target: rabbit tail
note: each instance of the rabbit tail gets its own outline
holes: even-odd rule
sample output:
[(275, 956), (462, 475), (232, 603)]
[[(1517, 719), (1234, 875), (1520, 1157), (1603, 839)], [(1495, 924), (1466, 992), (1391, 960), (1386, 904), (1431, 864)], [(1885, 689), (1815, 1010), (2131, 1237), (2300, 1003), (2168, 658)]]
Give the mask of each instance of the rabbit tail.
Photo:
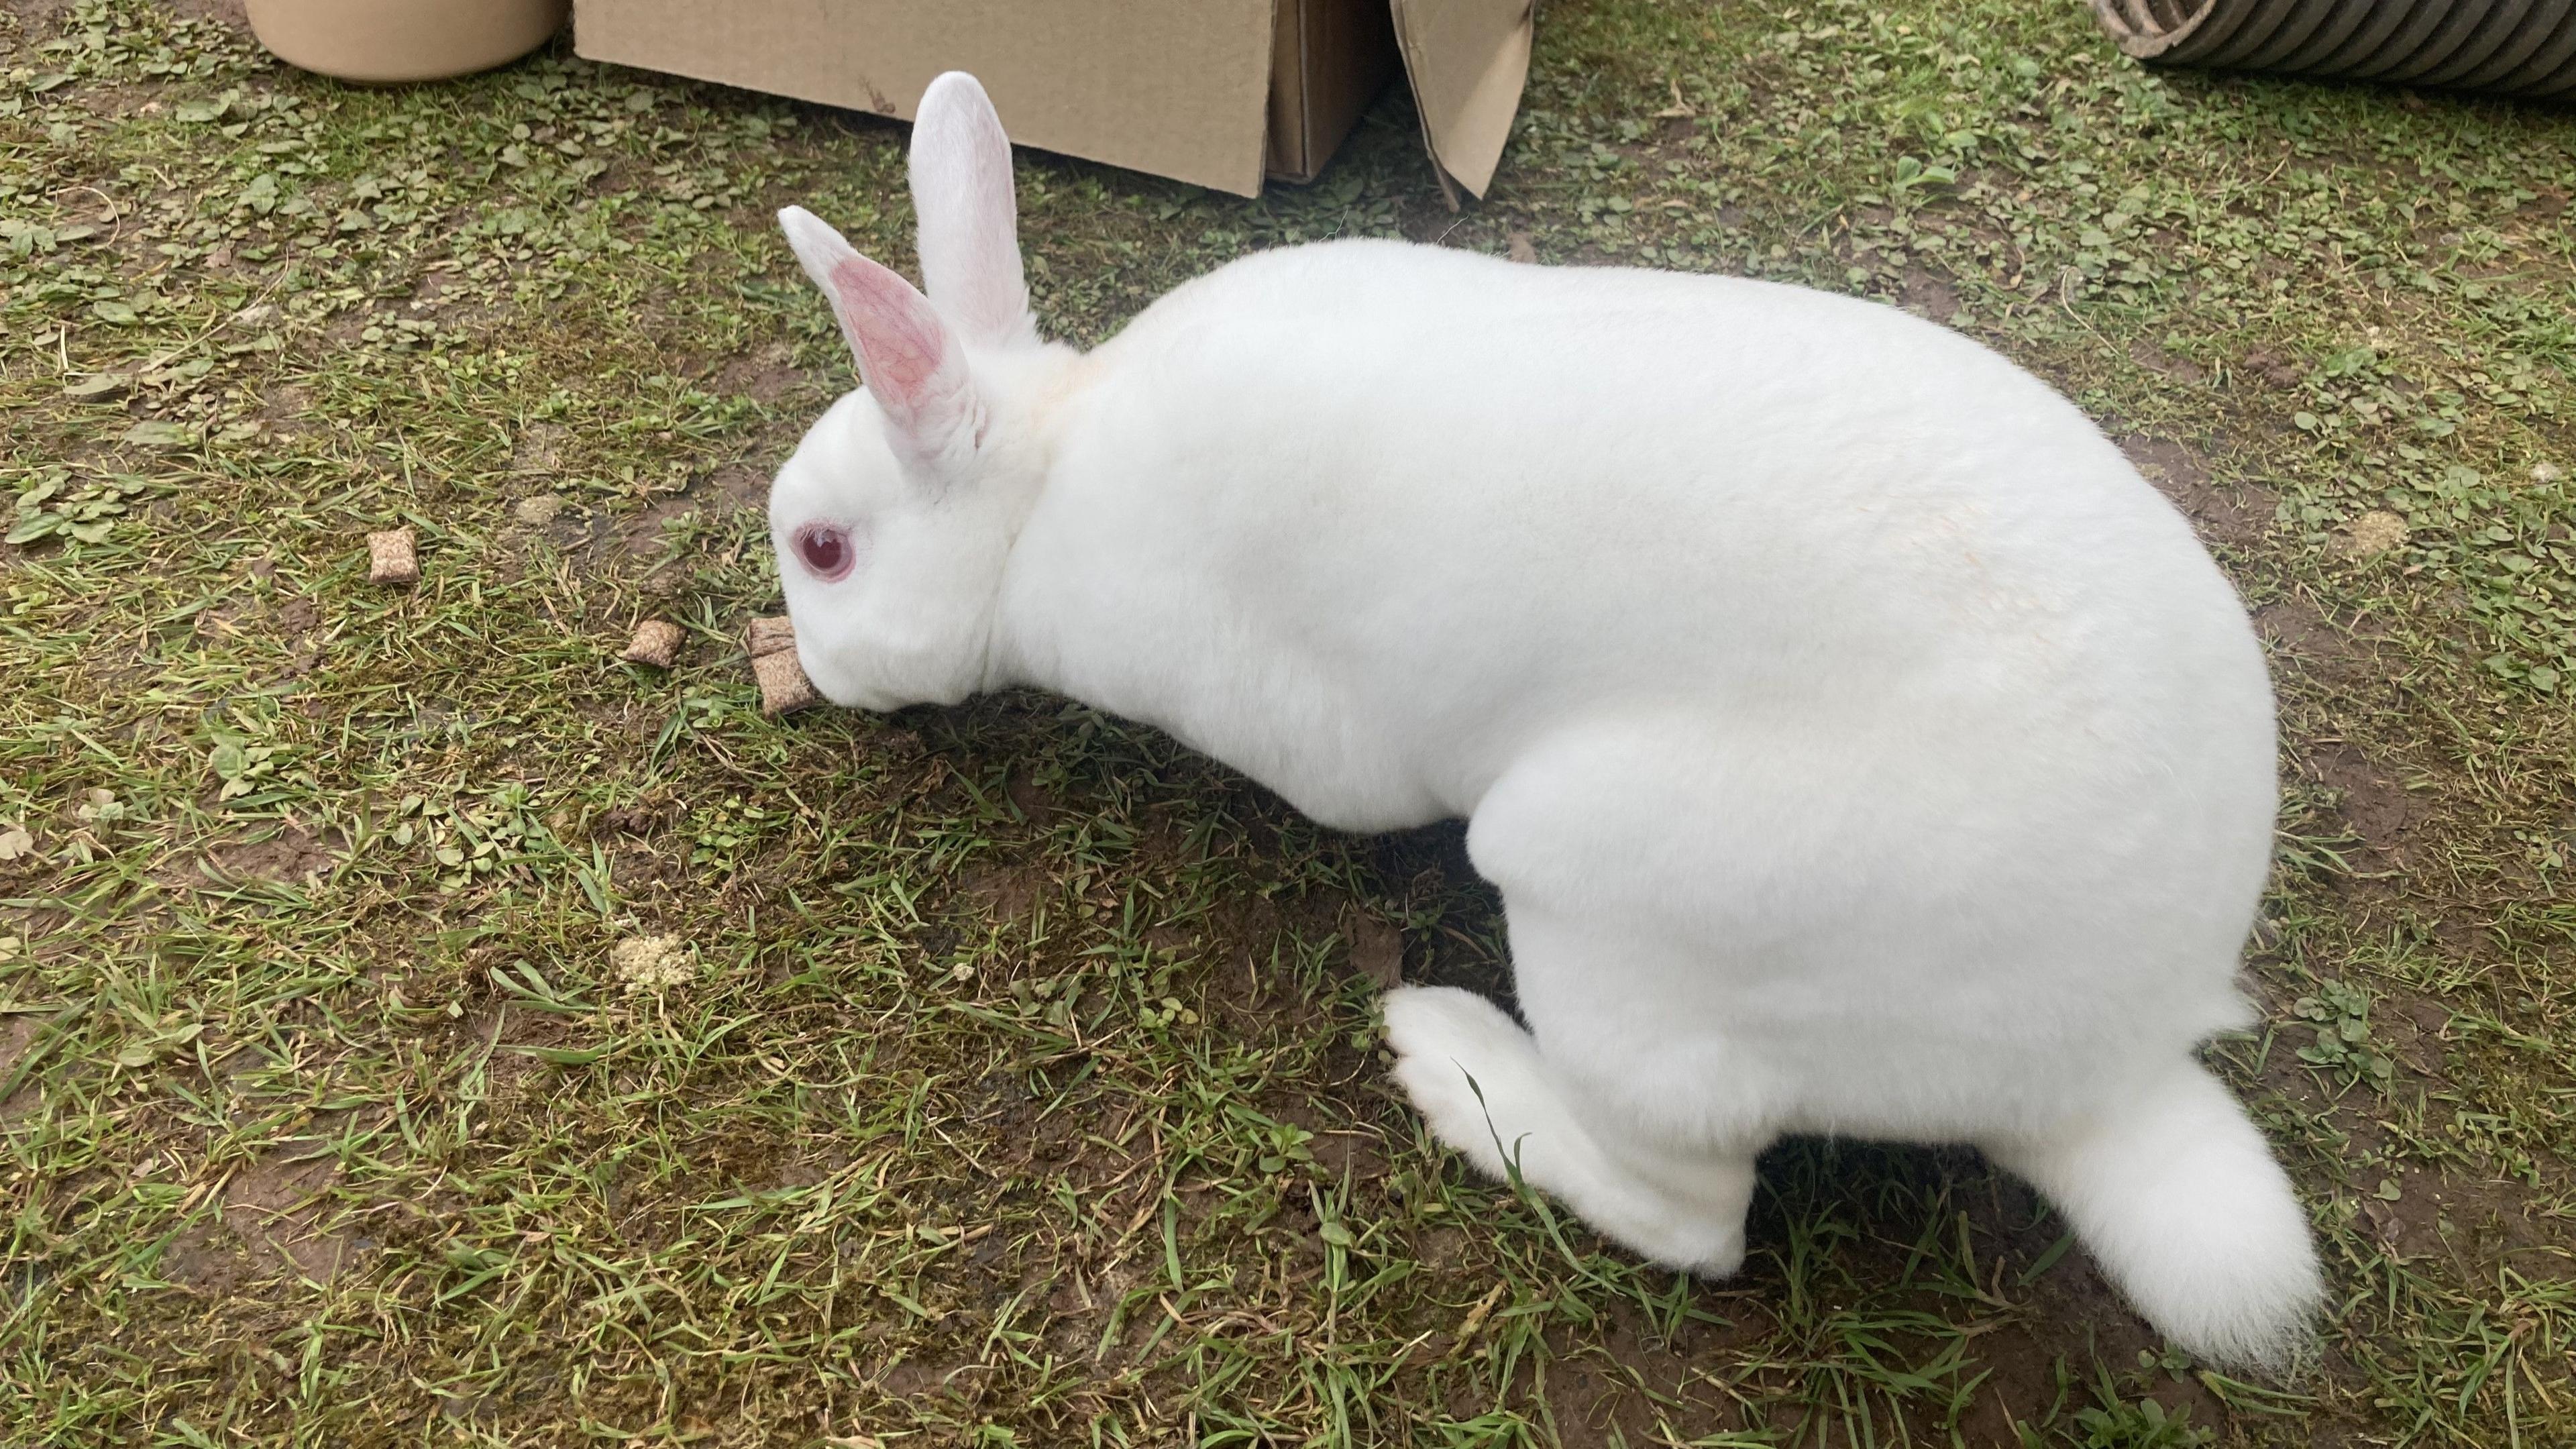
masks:
[(2039, 1188), (2062, 1211), (2093, 1256), (2145, 1318), (2177, 1345), (2211, 1362), (2277, 1371), (2293, 1365), (2310, 1343), (2324, 1289), (2306, 1218), (2285, 1174), (2239, 1103), (2196, 1062), (2186, 1059), (2151, 1080), (2139, 1094), (2035, 1139), (1986, 1145), (1989, 1155)]

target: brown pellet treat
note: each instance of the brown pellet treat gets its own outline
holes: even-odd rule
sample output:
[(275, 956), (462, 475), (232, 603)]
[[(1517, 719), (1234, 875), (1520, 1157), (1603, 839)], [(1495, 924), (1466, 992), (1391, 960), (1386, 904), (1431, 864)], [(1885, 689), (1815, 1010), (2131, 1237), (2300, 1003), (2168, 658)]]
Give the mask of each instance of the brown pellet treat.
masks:
[(681, 629), (674, 623), (658, 619), (648, 619), (637, 624), (631, 640), (621, 657), (626, 661), (667, 669), (672, 665), (683, 637)]
[(379, 585), (410, 586), (419, 580), (415, 532), (411, 527), (371, 533), (366, 537), (370, 560), (370, 582)]
[(792, 651), (796, 644), (791, 618), (783, 617), (758, 617), (750, 620), (745, 629), (744, 639), (747, 652), (755, 659), (776, 653)]
[(771, 716), (778, 716), (816, 704), (820, 697), (802, 670), (795, 653), (790, 649), (755, 656), (751, 662), (760, 688), (762, 713)]

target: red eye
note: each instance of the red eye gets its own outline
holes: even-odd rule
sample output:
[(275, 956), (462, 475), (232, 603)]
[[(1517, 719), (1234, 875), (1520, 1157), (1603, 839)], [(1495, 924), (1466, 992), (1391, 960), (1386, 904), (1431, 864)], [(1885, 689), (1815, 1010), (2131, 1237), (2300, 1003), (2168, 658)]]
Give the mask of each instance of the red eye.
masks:
[(848, 573), (854, 561), (854, 551), (848, 530), (838, 524), (807, 524), (798, 530), (794, 538), (795, 549), (808, 570), (825, 582), (836, 580)]

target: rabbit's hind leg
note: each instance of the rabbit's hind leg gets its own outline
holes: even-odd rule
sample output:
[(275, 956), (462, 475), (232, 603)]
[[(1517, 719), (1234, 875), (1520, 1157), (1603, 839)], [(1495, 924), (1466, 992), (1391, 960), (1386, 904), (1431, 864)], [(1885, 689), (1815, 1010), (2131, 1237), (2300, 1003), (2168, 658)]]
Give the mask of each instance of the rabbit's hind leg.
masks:
[(1514, 1167), (1526, 1183), (1556, 1198), (1594, 1229), (1659, 1264), (1720, 1278), (1736, 1271), (1744, 1255), (1744, 1220), (1755, 1180), (1752, 1155), (1650, 1152), (1587, 1127), (1550, 1074), (1531, 1037), (1501, 1010), (1480, 996), (1456, 988), (1418, 987), (1390, 991), (1385, 1001), (1388, 1042), (1399, 1058), (1394, 1072), (1436, 1137), (1493, 1179), (1506, 1180)]

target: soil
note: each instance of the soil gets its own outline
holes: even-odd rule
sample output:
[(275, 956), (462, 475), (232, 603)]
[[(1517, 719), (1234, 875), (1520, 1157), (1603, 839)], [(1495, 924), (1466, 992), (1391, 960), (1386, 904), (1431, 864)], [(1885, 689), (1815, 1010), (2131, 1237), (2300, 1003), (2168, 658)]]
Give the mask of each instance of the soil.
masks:
[(2339, 744), (2326, 747), (2309, 761), (2319, 778), (2338, 793), (2340, 814), (2378, 858), (2378, 868), (2403, 870), (2415, 863), (2410, 849), (2430, 813), (2429, 796), (2408, 791), (2374, 766), (2351, 744)]
[(1348, 959), (1350, 967), (1383, 991), (1401, 984), (1404, 952), (1401, 932), (1393, 924), (1354, 913), (1347, 917), (1343, 929), (1348, 941)]
[(2119, 446), (2135, 467), (2189, 519), (2202, 539), (2227, 548), (2251, 548), (2263, 539), (2265, 521), (2212, 483), (2207, 465), (2189, 446), (2171, 439), (2145, 435), (2131, 435), (2118, 439)]
[(711, 383), (714, 391), (746, 397), (765, 404), (777, 402), (812, 385), (813, 376), (793, 365), (794, 351), (788, 343), (774, 343), (749, 356), (730, 359), (717, 370)]
[[(44, 1028), (44, 1018), (31, 1013), (19, 1013), (0, 1019), (0, 1084), (6, 1084), (33, 1049)], [(0, 1122), (33, 1104), (33, 1091), (31, 1085), (21, 1087), (0, 1099)]]
[(1960, 309), (1960, 298), (1956, 288), (1949, 279), (1935, 272), (1918, 267), (1909, 267), (1903, 274), (1900, 291), (1901, 305), (1907, 310), (1933, 321), (1946, 324)]
[(1057, 884), (1050, 874), (1037, 866), (1014, 866), (993, 864), (972, 868), (961, 878), (960, 889), (998, 923), (1016, 923), (1031, 916), (1041, 901), (1057, 892)]
[(299, 883), (329, 872), (335, 863), (335, 849), (345, 849), (345, 842), (335, 843), (291, 825), (283, 827), (275, 834), (257, 841), (215, 847), (207, 853), (198, 870), (207, 883), (254, 880), (281, 883)]
[(329, 1192), (339, 1177), (338, 1167), (326, 1157), (275, 1152), (236, 1170), (224, 1187), (219, 1214), (182, 1232), (162, 1253), (160, 1271), (169, 1281), (204, 1294), (222, 1294), (249, 1280), (289, 1275), (327, 1284), (377, 1247), (352, 1230), (325, 1228)]

